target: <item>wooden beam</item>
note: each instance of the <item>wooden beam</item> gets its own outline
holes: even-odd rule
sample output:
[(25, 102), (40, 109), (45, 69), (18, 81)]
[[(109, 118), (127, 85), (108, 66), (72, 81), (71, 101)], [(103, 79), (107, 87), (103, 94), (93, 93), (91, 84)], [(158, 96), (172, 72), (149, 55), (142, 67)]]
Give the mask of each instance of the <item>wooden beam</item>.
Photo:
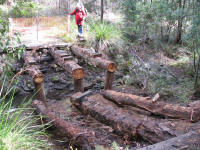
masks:
[(90, 49), (81, 48), (76, 46), (72, 46), (71, 49), (72, 53), (77, 56), (77, 57), (82, 58), (90, 62), (93, 66), (101, 68), (105, 70), (106, 70), (106, 76), (105, 85), (105, 89), (112, 89), (112, 85), (114, 78), (114, 72), (116, 71), (117, 67), (117, 65), (113, 62), (105, 59), (100, 56), (102, 55), (96, 55), (98, 54)]
[(44, 87), (44, 82), (43, 84), (44, 77), (43, 75), (38, 68), (38, 66), (28, 66), (30, 67), (26, 67), (26, 70), (32, 78), (35, 86), (35, 91), (37, 99), (43, 102), (47, 108), (47, 101), (45, 92)]
[(186, 119), (192, 121), (199, 121), (200, 119), (200, 106), (194, 107), (187, 107), (178, 105), (174, 105), (166, 102), (158, 101), (154, 102), (153, 100), (143, 97), (130, 94), (123, 93), (110, 90), (107, 90), (102, 93), (104, 97), (108, 99), (113, 101), (119, 105), (127, 105), (141, 108), (146, 110), (152, 113), (152, 114), (159, 115), (166, 117), (175, 118)]
[(37, 99), (41, 100), (47, 108), (47, 102), (45, 92), (43, 80), (44, 80), (44, 76), (43, 75), (39, 69), (39, 66), (35, 64), (37, 64), (37, 62), (35, 58), (34, 60), (33, 53), (34, 52), (28, 52), (24, 53), (22, 58), (24, 59), (25, 65), (25, 69), (32, 78), (35, 86), (35, 91)]
[(51, 48), (49, 49), (51, 54), (54, 58), (57, 64), (58, 64), (62, 67), (69, 73), (71, 74), (74, 79), (74, 91), (77, 92), (83, 92), (83, 79), (85, 75), (84, 69), (78, 65), (75, 61), (71, 60), (74, 58), (72, 57), (70, 57), (66, 52), (59, 50), (58, 50), (55, 48)]

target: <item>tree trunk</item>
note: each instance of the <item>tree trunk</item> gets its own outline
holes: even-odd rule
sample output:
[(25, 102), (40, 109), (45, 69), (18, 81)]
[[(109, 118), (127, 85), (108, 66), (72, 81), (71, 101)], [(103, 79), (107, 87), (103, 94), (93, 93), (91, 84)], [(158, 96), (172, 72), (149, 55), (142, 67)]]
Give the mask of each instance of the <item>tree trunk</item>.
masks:
[[(200, 145), (199, 143), (200, 139), (200, 135), (198, 130), (194, 131), (192, 131), (183, 135), (181, 135), (177, 137), (175, 137), (171, 139), (152, 145), (143, 148), (137, 149), (140, 150), (185, 150), (200, 149)], [(131, 148), (130, 150), (132, 150)]]
[(162, 128), (156, 123), (152, 121), (148, 121), (137, 118), (122, 109), (118, 107), (113, 103), (105, 99), (102, 95), (98, 94), (93, 95), (91, 96), (87, 96), (80, 98), (81, 94), (82, 93), (77, 93), (73, 95), (71, 99), (74, 105), (78, 108), (85, 114), (89, 114), (96, 119), (101, 122), (106, 124), (114, 129), (117, 134), (121, 135), (125, 135), (131, 138), (135, 138), (140, 137), (146, 141), (150, 142), (151, 143), (156, 143), (170, 138), (174, 136), (170, 133)]
[[(184, 17), (180, 16), (182, 17), (179, 17), (178, 22), (178, 27), (177, 32), (176, 43), (181, 43), (182, 41), (182, 33), (183, 21)], [(179, 9), (181, 9), (181, 7), (184, 11), (185, 8), (186, 0), (183, 0), (183, 4), (182, 5), (182, 0), (180, 0), (178, 1)]]
[(130, 105), (132, 106), (141, 108), (146, 110), (152, 113), (152, 114), (159, 115), (166, 117), (177, 118), (183, 119), (187, 119), (193, 121), (199, 121), (200, 119), (200, 106), (194, 107), (186, 107), (177, 105), (173, 105), (165, 102), (158, 102), (160, 101), (154, 102), (144, 97), (137, 96), (135, 95), (118, 92), (113, 91), (109, 90), (107, 90), (103, 92), (103, 96), (108, 99), (113, 101), (119, 105)]
[(101, 0), (101, 22), (103, 22), (104, 9), (104, 0)]
[(182, 24), (183, 20), (181, 19), (179, 19), (178, 22), (178, 28), (177, 32), (176, 43), (181, 43), (182, 39)]
[(79, 127), (74, 125), (71, 123), (61, 119), (61, 118), (56, 115), (56, 113), (49, 110), (47, 110), (47, 109), (42, 103), (37, 100), (36, 99), (33, 103), (33, 105), (36, 109), (37, 112), (43, 116), (47, 116), (46, 117), (47, 122), (51, 122), (54, 126), (60, 130), (61, 132), (62, 133), (69, 138), (70, 138), (70, 144), (72, 144), (72, 146), (78, 146), (79, 149), (86, 150), (90, 150), (94, 149), (94, 141), (95, 137), (93, 132), (89, 132)]

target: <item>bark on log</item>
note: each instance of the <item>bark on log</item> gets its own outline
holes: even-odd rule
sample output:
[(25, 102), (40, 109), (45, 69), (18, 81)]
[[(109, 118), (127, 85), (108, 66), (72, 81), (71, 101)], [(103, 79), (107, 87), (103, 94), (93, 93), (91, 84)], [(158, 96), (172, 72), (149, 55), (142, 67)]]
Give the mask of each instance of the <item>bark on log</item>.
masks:
[[(199, 144), (200, 138), (200, 133), (196, 130), (197, 131), (192, 131), (183, 135), (181, 135), (177, 137), (152, 145), (143, 148), (137, 149), (140, 150), (185, 150), (200, 149), (200, 142)], [(130, 150), (132, 150), (131, 148)], [(135, 150), (134, 148), (133, 150)]]
[(50, 52), (51, 54), (55, 59), (58, 64), (64, 68), (65, 68), (66, 71), (70, 73), (73, 77), (75, 79), (81, 79), (83, 78), (85, 74), (83, 68), (81, 67), (77, 64), (76, 63), (76, 62), (72, 60), (66, 61), (66, 57), (62, 57), (65, 56), (67, 56), (67, 54), (63, 53), (65, 51), (60, 52), (62, 51), (57, 50), (54, 48), (50, 48)]
[(74, 79), (74, 92), (84, 92), (83, 81), (82, 79)]
[(106, 79), (104, 84), (105, 84), (104, 90), (105, 88), (105, 90), (112, 89), (112, 85), (114, 78), (114, 72), (107, 71), (106, 74)]
[(78, 146), (79, 149), (86, 150), (90, 150), (94, 149), (94, 141), (93, 141), (95, 138), (94, 132), (89, 132), (77, 126), (73, 125), (73, 124), (62, 119), (55, 114), (56, 113), (49, 110), (47, 110), (47, 109), (40, 101), (36, 100), (33, 102), (33, 106), (37, 109), (35, 110), (42, 115), (46, 116), (48, 118), (46, 119), (48, 122), (52, 122), (53, 125), (60, 130), (63, 134), (69, 138), (70, 138), (70, 144), (73, 146)]
[(135, 118), (127, 112), (122, 109), (118, 107), (113, 103), (105, 99), (102, 95), (98, 94), (97, 94), (90, 96), (86, 96), (80, 99), (76, 99), (76, 98), (81, 96), (81, 93), (75, 93), (71, 98), (72, 101), (75, 106), (80, 109), (83, 113), (88, 114), (89, 114), (93, 117), (99, 121), (108, 125), (112, 127), (118, 134), (123, 135), (127, 135), (131, 138), (138, 137), (138, 136), (151, 143), (156, 143), (173, 137), (174, 135), (170, 133), (162, 128), (157, 124), (155, 122), (143, 120), (141, 119)]
[(37, 98), (38, 99), (42, 101), (45, 105), (47, 108), (47, 102), (45, 93), (43, 80), (44, 80), (43, 74), (42, 74), (38, 68), (38, 66), (28, 66), (30, 67), (26, 67), (26, 70), (32, 78), (35, 86), (35, 90)]
[(152, 113), (152, 114), (159, 115), (166, 117), (176, 118), (185, 119), (193, 121), (199, 121), (200, 119), (200, 107), (187, 107), (176, 105), (171, 104), (164, 102), (158, 101), (154, 102), (144, 97), (137, 96), (135, 95), (118, 92), (110, 90), (107, 90), (102, 93), (104, 97), (108, 99), (113, 101), (119, 105), (128, 105), (141, 108), (146, 110)]
[(95, 67), (99, 67), (106, 70), (110, 72), (115, 72), (117, 68), (116, 64), (113, 62), (100, 57), (99, 58), (97, 54), (96, 56), (96, 53), (89, 49), (81, 48), (76, 46), (72, 46), (71, 49), (72, 53), (77, 56), (86, 60), (92, 63)]
[(115, 63), (111, 61), (101, 58), (101, 56), (96, 54), (95, 52), (89, 49), (81, 48), (76, 46), (72, 46), (71, 49), (72, 53), (79, 57), (84, 59), (88, 61), (94, 65), (95, 67), (99, 67), (107, 71), (106, 74), (105, 89), (112, 89), (112, 85), (114, 77), (114, 72), (116, 71), (117, 67)]

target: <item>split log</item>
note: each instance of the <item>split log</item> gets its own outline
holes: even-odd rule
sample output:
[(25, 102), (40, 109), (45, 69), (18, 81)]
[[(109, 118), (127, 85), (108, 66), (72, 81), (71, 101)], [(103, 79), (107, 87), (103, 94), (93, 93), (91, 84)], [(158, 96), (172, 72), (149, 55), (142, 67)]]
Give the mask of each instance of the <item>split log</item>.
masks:
[[(181, 135), (177, 137), (152, 145), (143, 148), (137, 149), (140, 150), (185, 150), (200, 149), (200, 142), (199, 144), (200, 138), (200, 133), (196, 130), (197, 131), (192, 131), (183, 135)], [(132, 150), (131, 148), (130, 150)], [(134, 148), (133, 150), (135, 150)]]
[(125, 135), (131, 138), (135, 138), (140, 137), (146, 141), (153, 143), (161, 142), (162, 141), (174, 137), (174, 134), (170, 133), (169, 134), (168, 128), (164, 129), (165, 128), (161, 127), (156, 123), (152, 121), (148, 121), (138, 118), (134, 118), (134, 116), (129, 114), (128, 112), (118, 107), (113, 103), (105, 99), (102, 95), (98, 94), (93, 95), (89, 96), (85, 96), (81, 97), (82, 93), (75, 93), (71, 98), (72, 103), (79, 109), (84, 113), (90, 115), (99, 121), (106, 124), (114, 129), (117, 134), (121, 135)]
[(44, 82), (43, 84), (44, 77), (43, 75), (38, 68), (38, 66), (29, 66), (31, 67), (26, 67), (26, 70), (32, 78), (35, 86), (35, 90), (37, 98), (37, 99), (41, 100), (45, 105), (46, 106), (47, 106), (47, 102), (44, 88)]
[(119, 105), (127, 105), (141, 108), (146, 110), (152, 113), (152, 114), (159, 115), (166, 117), (175, 118), (185, 119), (193, 121), (199, 121), (200, 119), (200, 107), (187, 107), (176, 105), (175, 105), (160, 101), (153, 102), (153, 101), (146, 98), (130, 94), (123, 93), (110, 90), (107, 90), (102, 93), (104, 97), (108, 99), (113, 101)]
[(105, 89), (112, 89), (112, 85), (114, 77), (114, 72), (116, 71), (117, 67), (117, 65), (113, 62), (105, 59), (100, 56), (102, 55), (99, 55), (95, 52), (93, 50), (82, 48), (76, 46), (72, 46), (71, 49), (72, 53), (79, 57), (84, 59), (88, 61), (93, 65), (96, 67), (102, 68), (102, 69), (106, 70), (106, 76), (105, 85)]
[(74, 80), (74, 88), (75, 92), (83, 92), (83, 81), (82, 81), (85, 74), (85, 73), (82, 67), (81, 67), (74, 61), (70, 59), (74, 59), (71, 57), (63, 51), (58, 50), (54, 48), (50, 48), (50, 52), (52, 56), (53, 56), (55, 60), (61, 67), (65, 68), (65, 70), (73, 76)]
[(77, 145), (79, 149), (86, 150), (90, 150), (94, 149), (94, 141), (93, 141), (95, 138), (94, 132), (89, 132), (79, 127), (74, 125), (70, 122), (64, 120), (57, 116), (56, 113), (49, 110), (47, 110), (47, 109), (40, 101), (36, 100), (33, 103), (33, 105), (36, 109), (37, 112), (42, 115), (48, 117), (45, 119), (49, 122), (50, 122), (66, 136), (69, 138), (70, 138), (70, 144), (77, 147)]

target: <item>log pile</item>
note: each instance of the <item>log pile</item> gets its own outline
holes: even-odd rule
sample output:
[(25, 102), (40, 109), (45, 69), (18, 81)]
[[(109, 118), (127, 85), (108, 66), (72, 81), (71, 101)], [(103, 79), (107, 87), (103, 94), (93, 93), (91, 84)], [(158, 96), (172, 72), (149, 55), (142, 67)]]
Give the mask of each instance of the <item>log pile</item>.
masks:
[(112, 85), (114, 77), (114, 72), (116, 71), (117, 67), (115, 63), (111, 61), (105, 59), (101, 57), (102, 56), (96, 53), (90, 49), (81, 48), (76, 46), (72, 46), (71, 49), (72, 53), (77, 56), (77, 57), (82, 58), (90, 62), (93, 66), (101, 68), (105, 70), (106, 70), (106, 76), (105, 85), (104, 89), (112, 89)]
[(174, 137), (173, 133), (167, 132), (169, 131), (162, 128), (158, 125), (158, 124), (154, 122), (136, 118), (117, 106), (113, 103), (104, 98), (102, 95), (98, 94), (94, 94), (90, 96), (85, 96), (81, 97), (82, 93), (77, 93), (72, 96), (71, 100), (75, 106), (85, 114), (89, 114), (97, 120), (112, 127), (115, 131), (117, 133), (122, 136), (126, 135), (130, 138), (135, 138), (137, 139), (139, 137), (146, 141), (150, 143), (156, 143)]
[(144, 97), (137, 96), (135, 95), (118, 92), (110, 90), (107, 90), (103, 92), (103, 96), (108, 99), (113, 101), (119, 105), (127, 105), (144, 109), (150, 112), (155, 115), (160, 115), (166, 117), (173, 118), (186, 119), (192, 121), (199, 121), (200, 119), (200, 108), (198, 107), (187, 107), (176, 105), (170, 104), (165, 102), (157, 101), (155, 102), (151, 100)]
[(83, 87), (83, 78), (85, 74), (85, 73), (82, 67), (81, 68), (78, 64), (77, 65), (75, 61), (73, 61), (73, 57), (72, 56), (67, 54), (65, 51), (59, 50), (55, 48), (51, 48), (49, 49), (51, 54), (54, 58), (55, 60), (58, 64), (59, 65), (64, 68), (65, 68), (66, 71), (71, 74), (74, 79), (74, 91), (77, 92), (83, 92), (84, 88)]

